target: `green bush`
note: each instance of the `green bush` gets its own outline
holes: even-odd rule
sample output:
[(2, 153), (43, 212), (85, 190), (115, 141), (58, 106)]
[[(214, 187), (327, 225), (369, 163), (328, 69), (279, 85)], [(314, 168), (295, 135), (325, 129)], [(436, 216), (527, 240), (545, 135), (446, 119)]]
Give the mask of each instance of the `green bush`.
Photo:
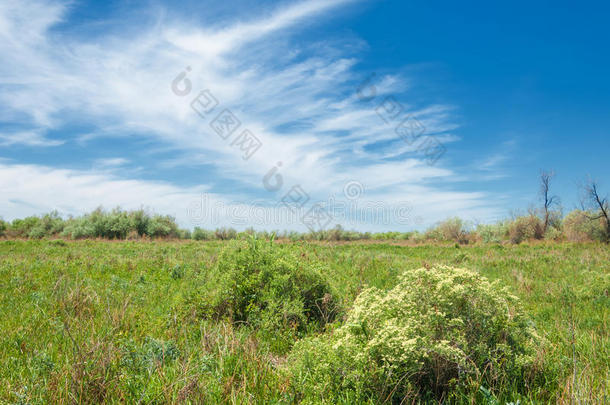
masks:
[(73, 219), (68, 221), (61, 236), (72, 238), (70, 239), (77, 239), (92, 238), (96, 237), (95, 228), (92, 223), (85, 218), (79, 218), (77, 219)]
[(477, 226), (477, 233), (481, 239), (485, 243), (500, 243), (508, 237), (508, 225), (504, 222), (500, 222), (495, 224), (482, 224)]
[(31, 228), (27, 235), (29, 237), (38, 239), (49, 236), (58, 235), (63, 231), (65, 224), (64, 220), (62, 219), (57, 211), (52, 212), (41, 217), (37, 222), (36, 225)]
[(34, 216), (30, 216), (23, 219), (17, 219), (13, 220), (10, 226), (9, 236), (18, 237), (27, 237), (31, 230), (38, 225), (40, 218)]
[(195, 227), (192, 233), (192, 239), (197, 240), (211, 240), (215, 239), (215, 235), (213, 231), (209, 231), (198, 227)]
[(418, 399), (456, 399), (458, 395), (476, 393), (482, 386), (492, 389), (513, 384), (515, 390), (523, 389), (534, 377), (536, 345), (541, 342), (529, 320), (524, 316), (517, 299), (505, 289), (477, 274), (467, 270), (440, 266), (429, 269), (418, 269), (405, 272), (396, 287), (387, 292), (374, 288), (364, 289), (357, 298), (346, 322), (331, 335), (306, 339), (296, 344), (290, 356), (288, 369), (295, 387), (302, 390), (305, 402), (318, 403), (337, 403), (349, 397), (352, 402), (397, 403), (414, 403)]
[(154, 215), (148, 222), (146, 229), (146, 234), (150, 237), (157, 238), (178, 237), (178, 228), (173, 217), (169, 216)]
[(216, 265), (195, 300), (197, 312), (206, 318), (220, 319), (227, 318), (237, 324), (244, 324), (273, 333), (280, 333), (283, 329), (301, 333), (310, 327), (321, 327), (334, 320), (337, 312), (335, 296), (322, 274), (323, 268), (297, 259), (287, 251), (271, 243), (252, 238), (248, 241), (233, 241), (221, 252)]
[(0, 218), (0, 237), (5, 235), (5, 233), (8, 227), (8, 225), (5, 221)]
[(555, 225), (549, 226), (544, 234), (544, 239), (558, 242), (565, 239), (564, 234), (561, 228), (561, 223), (559, 223), (559, 226)]
[(153, 238), (174, 238), (179, 237), (185, 239), (190, 238), (190, 232), (179, 229), (173, 216), (151, 215), (142, 210), (134, 211), (124, 211), (118, 208), (108, 212), (99, 208), (88, 214), (66, 221), (62, 236), (74, 239), (91, 238), (124, 239), (135, 240), (145, 236)]

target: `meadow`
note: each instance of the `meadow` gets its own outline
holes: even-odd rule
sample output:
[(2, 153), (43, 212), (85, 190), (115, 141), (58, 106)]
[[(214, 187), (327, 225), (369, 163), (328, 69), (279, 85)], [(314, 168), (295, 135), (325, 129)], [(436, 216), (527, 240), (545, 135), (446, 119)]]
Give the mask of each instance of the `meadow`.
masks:
[[(292, 344), (306, 337), (332, 334), (346, 319), (342, 312), (321, 328), (305, 328), (295, 333), (261, 333), (252, 324), (196, 315), (191, 306), (209, 282), (208, 275), (217, 263), (221, 251), (230, 241), (128, 241), (0, 240), (0, 403), (23, 404), (56, 403), (288, 403), (309, 402), (302, 383), (290, 373)], [(297, 257), (299, 262), (316, 264), (332, 288), (340, 307), (348, 312), (360, 292), (369, 285), (385, 291), (395, 287), (403, 270), (445, 265), (468, 269), (506, 286), (520, 301), (524, 311), (547, 344), (537, 350), (538, 361), (544, 365), (543, 382), (524, 390), (514, 390), (515, 380), (492, 388), (481, 386), (479, 390), (461, 397), (451, 397), (447, 402), (474, 403), (607, 403), (610, 399), (610, 341), (607, 328), (610, 317), (610, 246), (600, 243), (536, 242), (517, 244), (430, 244), (410, 245), (405, 242), (281, 242), (270, 242), (280, 255)], [(366, 402), (348, 397), (328, 399), (328, 403)], [(431, 398), (417, 397), (409, 402), (434, 402)], [(369, 403), (386, 402), (371, 396)]]

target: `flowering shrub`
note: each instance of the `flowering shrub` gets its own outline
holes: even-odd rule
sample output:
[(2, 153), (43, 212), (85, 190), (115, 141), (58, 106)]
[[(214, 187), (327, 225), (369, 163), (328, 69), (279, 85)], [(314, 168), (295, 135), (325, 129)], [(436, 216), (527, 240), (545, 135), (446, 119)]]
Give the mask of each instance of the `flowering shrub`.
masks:
[(392, 402), (399, 403), (405, 399), (425, 398), (438, 400), (457, 393), (476, 392), (482, 386), (493, 388), (503, 384), (526, 381), (535, 363), (535, 346), (540, 339), (519, 308), (517, 299), (505, 289), (469, 270), (440, 266), (435, 268), (406, 271), (401, 277), (397, 286), (387, 292), (374, 288), (365, 289), (358, 297), (345, 323), (330, 336), (312, 338), (298, 343), (291, 354), (292, 364), (290, 369), (296, 387), (302, 387), (306, 401), (331, 403), (348, 396), (354, 401)]

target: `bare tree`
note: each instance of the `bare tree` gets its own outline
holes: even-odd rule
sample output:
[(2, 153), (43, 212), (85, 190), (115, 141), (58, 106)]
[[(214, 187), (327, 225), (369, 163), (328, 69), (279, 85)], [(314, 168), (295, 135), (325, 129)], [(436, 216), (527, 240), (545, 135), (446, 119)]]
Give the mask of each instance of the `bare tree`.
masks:
[(601, 219), (604, 224), (604, 238), (606, 243), (610, 243), (610, 208), (607, 195), (606, 197), (601, 197), (598, 188), (598, 184), (593, 180), (589, 180), (585, 187), (585, 196), (588, 208), (594, 212), (596, 212), (592, 215), (587, 215), (589, 219), (597, 221)]
[(543, 235), (547, 231), (551, 218), (551, 214), (553, 207), (559, 204), (559, 197), (550, 194), (550, 184), (555, 175), (554, 171), (542, 171), (540, 178), (541, 183), (540, 186), (540, 193), (543, 204), (544, 221), (543, 226)]

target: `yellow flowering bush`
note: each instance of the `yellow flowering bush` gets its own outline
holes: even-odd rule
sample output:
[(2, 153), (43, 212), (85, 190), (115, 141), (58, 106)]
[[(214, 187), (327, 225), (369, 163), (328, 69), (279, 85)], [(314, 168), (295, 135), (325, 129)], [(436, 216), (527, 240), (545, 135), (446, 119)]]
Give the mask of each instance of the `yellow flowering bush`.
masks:
[(463, 269), (439, 266), (429, 269), (423, 268), (404, 272), (395, 288), (386, 292), (373, 288), (364, 289), (357, 298), (344, 324), (331, 335), (304, 340), (296, 345), (292, 353), (291, 371), (295, 386), (302, 387), (305, 402), (341, 402), (349, 397), (351, 401), (393, 402), (398, 403), (405, 399), (440, 399), (461, 392), (478, 391), (481, 386), (492, 388), (525, 380), (535, 362), (535, 347), (539, 339), (530, 323), (522, 313), (517, 298), (496, 283), (492, 283), (475, 272)]

